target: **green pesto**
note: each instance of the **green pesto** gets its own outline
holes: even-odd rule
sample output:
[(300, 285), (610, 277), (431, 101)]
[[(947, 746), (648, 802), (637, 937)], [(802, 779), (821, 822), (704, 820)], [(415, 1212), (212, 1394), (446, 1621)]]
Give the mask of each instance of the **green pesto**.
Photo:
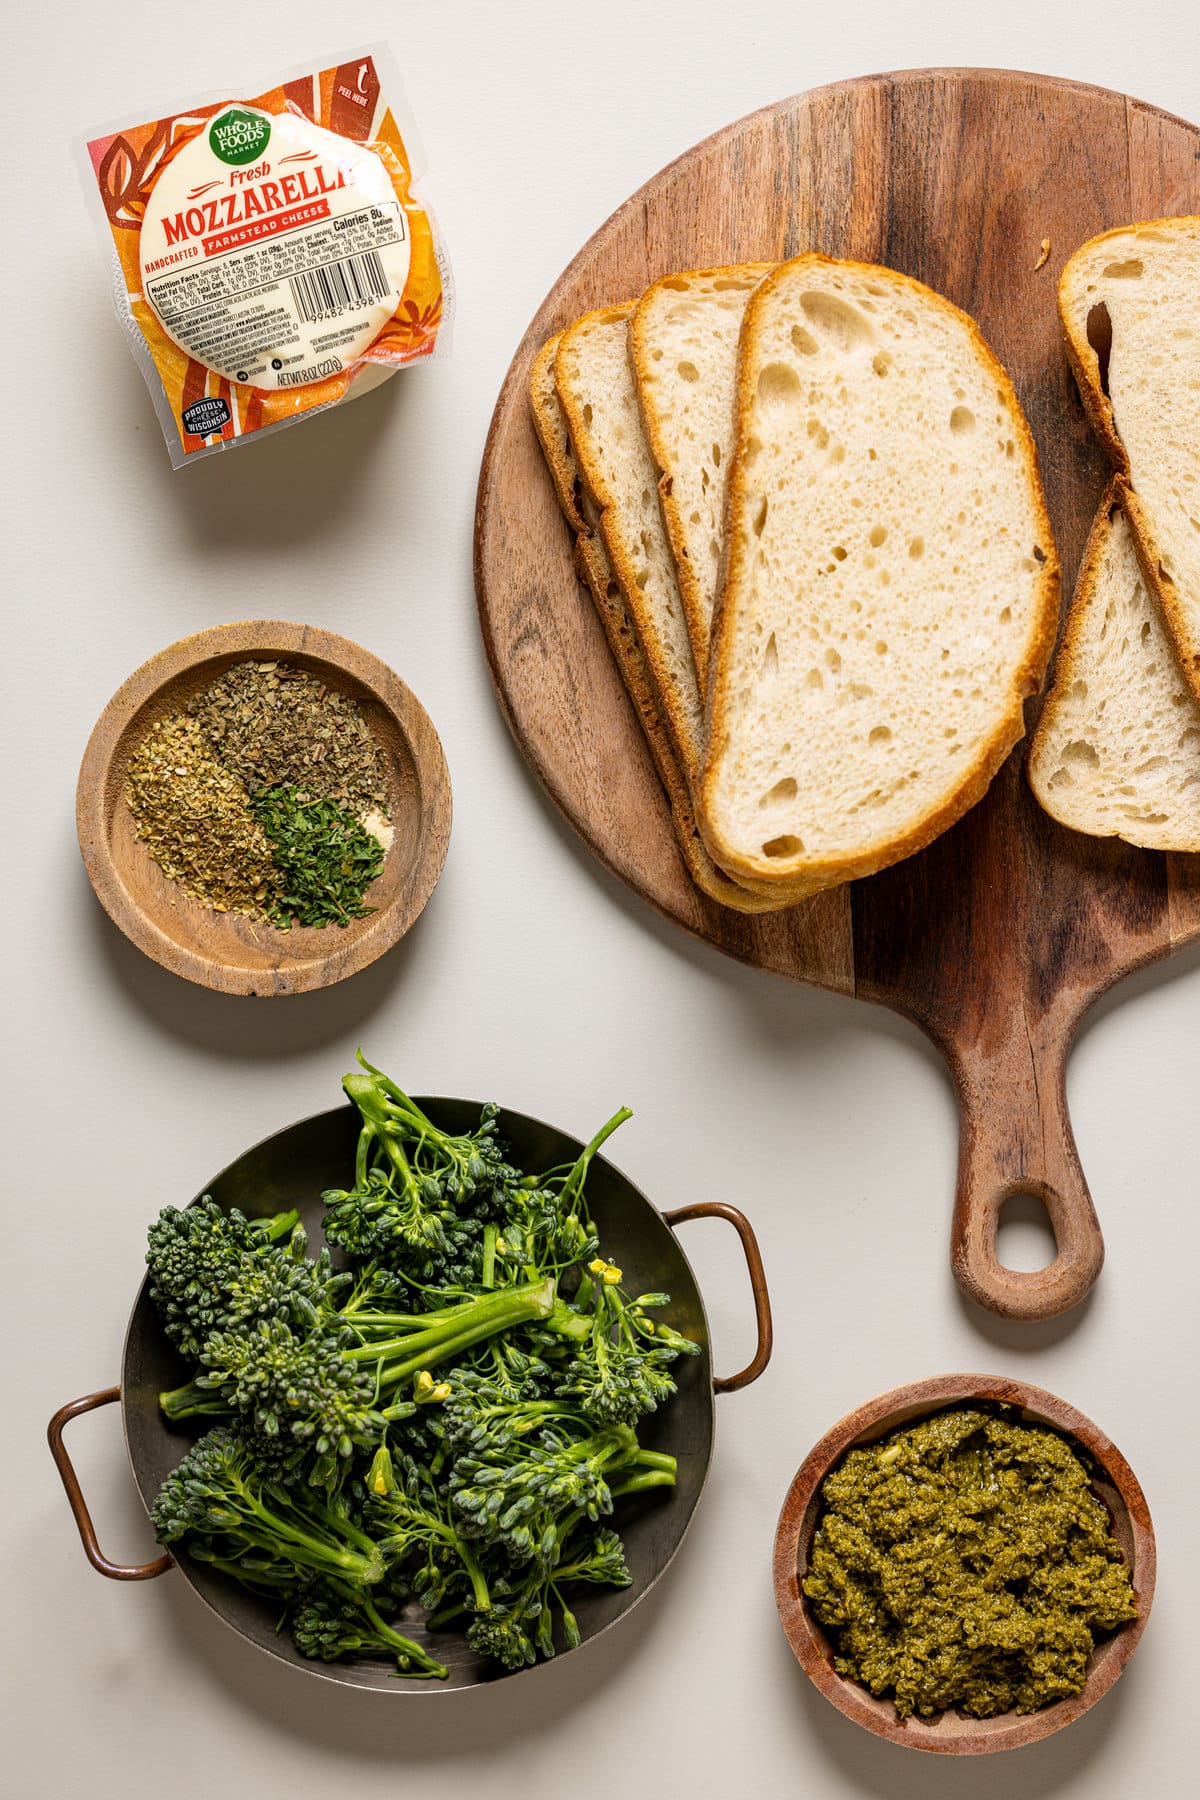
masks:
[(822, 1485), (823, 1508), (802, 1590), (835, 1644), (835, 1668), (881, 1696), (891, 1696), (900, 1717), (932, 1715), (950, 1707), (982, 1719), (1013, 1709), (1024, 1714), (1081, 1691), (1095, 1639), (1137, 1616), (1132, 1585), (1106, 1509), (1091, 1491), (1088, 1469), (1067, 1440), (1048, 1427), (1019, 1425), (1003, 1413), (957, 1408), (896, 1431), (878, 1443), (851, 1450)]

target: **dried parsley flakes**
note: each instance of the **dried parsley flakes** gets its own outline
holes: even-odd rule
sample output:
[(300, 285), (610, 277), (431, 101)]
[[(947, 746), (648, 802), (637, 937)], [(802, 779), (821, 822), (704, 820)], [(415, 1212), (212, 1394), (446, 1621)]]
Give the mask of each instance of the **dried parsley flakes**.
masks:
[(243, 784), (216, 761), (205, 736), (195, 721), (178, 714), (155, 723), (132, 756), (126, 773), (125, 796), (139, 836), (165, 875), (200, 902), (219, 912), (233, 912), (258, 919), (268, 919), (282, 884), (266, 834), (249, 810)]
[(295, 924), (313, 927), (349, 923), (376, 910), (362, 905), (365, 890), (381, 871), (385, 853), (381, 842), (354, 818), (328, 799), (305, 799), (294, 787), (284, 786), (261, 790), (251, 801), (252, 812), (271, 842), (282, 889), (271, 910), (272, 921), (284, 930)]

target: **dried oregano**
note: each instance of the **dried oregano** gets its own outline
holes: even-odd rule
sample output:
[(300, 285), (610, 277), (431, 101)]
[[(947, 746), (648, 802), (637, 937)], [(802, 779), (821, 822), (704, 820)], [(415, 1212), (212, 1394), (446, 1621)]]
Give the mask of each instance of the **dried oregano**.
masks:
[(248, 808), (244, 784), (217, 762), (198, 723), (178, 713), (155, 723), (132, 755), (127, 771), (124, 793), (138, 833), (164, 874), (208, 907), (261, 919), (269, 918), (282, 885), (267, 836)]

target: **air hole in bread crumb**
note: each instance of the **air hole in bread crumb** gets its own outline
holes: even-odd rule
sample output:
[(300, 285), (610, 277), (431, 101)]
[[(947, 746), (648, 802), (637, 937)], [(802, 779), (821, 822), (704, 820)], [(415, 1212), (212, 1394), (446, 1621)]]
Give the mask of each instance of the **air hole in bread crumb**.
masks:
[(762, 672), (765, 678), (775, 678), (778, 673), (778, 653), (776, 635), (773, 631), (767, 640), (763, 655)]
[(968, 407), (959, 405), (953, 409), (950, 416), (950, 430), (957, 435), (961, 435), (974, 431), (977, 421), (974, 413)]
[(888, 647), (887, 642), (881, 639), (876, 641), (874, 648), (876, 653), (880, 655), (886, 655), (888, 651)]
[(1140, 279), (1144, 272), (1144, 263), (1139, 259), (1130, 259), (1125, 261), (1107, 265), (1103, 271), (1103, 277), (1111, 279)]
[(785, 411), (802, 401), (802, 391), (800, 381), (794, 370), (783, 362), (772, 362), (764, 366), (759, 375), (757, 385), (758, 402), (768, 414)]
[(1079, 702), (1086, 701), (1089, 692), (1087, 680), (1077, 679), (1072, 685), (1069, 691), (1071, 699)]
[(685, 279), (679, 278), (668, 278), (663, 280), (661, 284), (664, 289), (674, 292), (687, 292), (689, 285)]
[(849, 302), (833, 294), (815, 289), (800, 296), (800, 308), (816, 332), (827, 337), (838, 350), (848, 353), (875, 341), (875, 332), (869, 320)]
[(1079, 739), (1072, 741), (1065, 746), (1061, 755), (1061, 763), (1065, 766), (1076, 766), (1094, 768), (1099, 766), (1099, 756), (1094, 746), (1086, 740)]
[(591, 425), (593, 418), (593, 410), (591, 404), (589, 403), (583, 407), (583, 417), (586, 424)]
[(768, 502), (765, 495), (761, 501), (754, 518), (753, 529), (755, 537), (761, 536), (764, 529), (768, 513)]
[(868, 739), (869, 744), (880, 746), (891, 741), (892, 735), (890, 728), (883, 726), (877, 726), (870, 731)]
[(917, 536), (910, 541), (908, 548), (908, 556), (914, 560), (919, 560), (924, 556), (925, 546), (923, 537)]
[(871, 530), (869, 534), (869, 541), (872, 546), (877, 547), (881, 546), (886, 540), (888, 534), (886, 528), (881, 525), (876, 525)]
[(872, 461), (877, 461), (877, 454), (874, 448), (868, 448), (868, 459)]
[(799, 354), (810, 355), (817, 354), (819, 347), (818, 342), (811, 332), (799, 325), (793, 325), (790, 334), (790, 339), (794, 348)]
[(1005, 625), (1011, 623), (1012, 615), (1011, 607), (1006, 605), (1001, 611), (999, 615), (999, 622)]
[(872, 368), (875, 374), (880, 377), (886, 377), (892, 365), (892, 357), (888, 352), (882, 351), (875, 355), (872, 361)]
[(837, 650), (831, 647), (826, 652), (825, 659), (827, 667), (833, 672), (836, 673), (840, 671), (842, 664), (842, 660), (840, 655)]
[(1150, 640), (1152, 629), (1151, 622), (1147, 620), (1141, 625), (1140, 632), (1140, 639), (1143, 644)]
[(795, 835), (785, 834), (762, 843), (762, 854), (771, 859), (780, 859), (802, 854), (804, 849), (803, 842)]
[(1046, 554), (1039, 546), (1035, 545), (1032, 550), (1032, 554), (1037, 563), (1044, 565), (1047, 559)]
[(810, 688), (817, 689), (823, 688), (823, 677), (820, 670), (815, 667), (810, 669), (806, 677), (805, 685)]
[(695, 364), (688, 360), (683, 360), (677, 364), (677, 372), (680, 378), (689, 383), (696, 383), (699, 379), (699, 371)]
[(792, 777), (783, 777), (770, 790), (764, 793), (760, 801), (760, 807), (789, 802), (796, 798), (798, 790), (797, 781)]
[(1102, 300), (1089, 310), (1086, 327), (1087, 340), (1097, 359), (1099, 385), (1107, 398), (1109, 392), (1108, 377), (1112, 343), (1112, 323), (1107, 307)]
[(711, 455), (714, 466), (719, 468), (722, 458), (721, 447), (719, 443), (713, 442)]

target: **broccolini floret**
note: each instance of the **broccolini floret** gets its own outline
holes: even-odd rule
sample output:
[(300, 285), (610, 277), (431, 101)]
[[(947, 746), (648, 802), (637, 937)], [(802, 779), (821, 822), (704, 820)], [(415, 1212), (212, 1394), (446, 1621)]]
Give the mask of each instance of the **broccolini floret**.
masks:
[(299, 1605), (290, 1622), (295, 1644), (304, 1656), (325, 1662), (382, 1655), (395, 1659), (400, 1674), (444, 1679), (448, 1669), (421, 1646), (388, 1625), (368, 1592), (348, 1598), (332, 1589), (316, 1589)]
[(218, 1426), (195, 1444), (164, 1482), (151, 1512), (159, 1542), (184, 1542), (188, 1550), (206, 1549), (227, 1568), (242, 1566), (260, 1583), (282, 1586), (302, 1582), (313, 1574), (340, 1578), (362, 1586), (376, 1583), (384, 1576), (384, 1558), (377, 1544), (344, 1511), (325, 1505), (307, 1486), (285, 1487), (268, 1481), (257, 1467), (246, 1444), (232, 1430)]

